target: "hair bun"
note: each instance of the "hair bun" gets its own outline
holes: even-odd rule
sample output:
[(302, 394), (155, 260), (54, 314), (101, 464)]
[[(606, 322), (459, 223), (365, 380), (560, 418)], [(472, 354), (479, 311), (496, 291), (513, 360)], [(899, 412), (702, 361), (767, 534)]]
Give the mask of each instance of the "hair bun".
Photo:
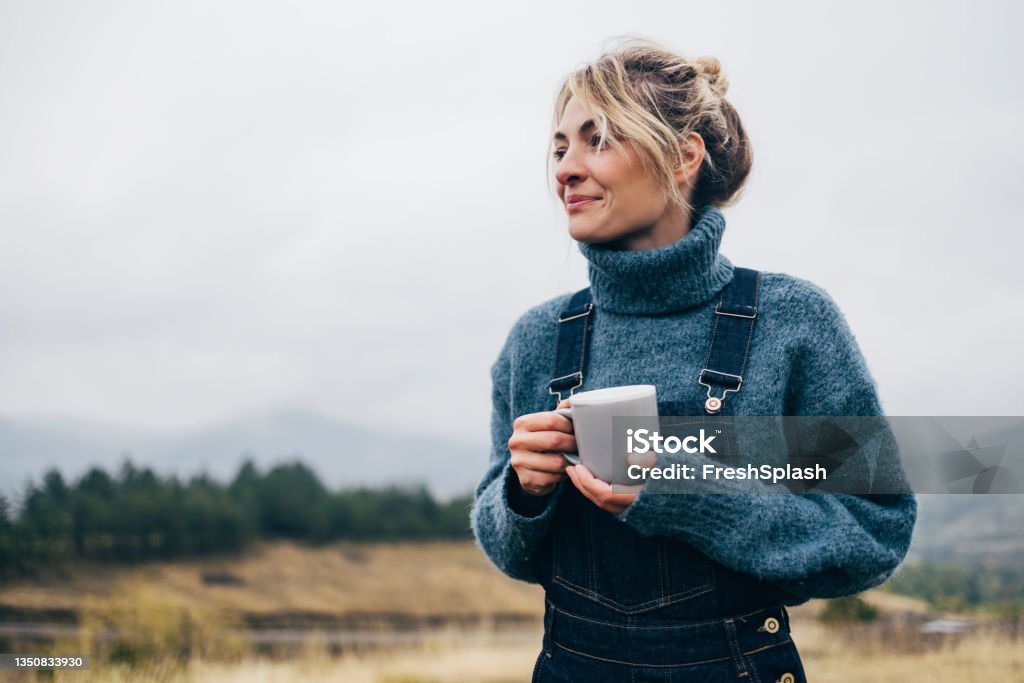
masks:
[(713, 91), (721, 97), (724, 97), (730, 84), (722, 71), (720, 62), (715, 56), (702, 56), (695, 59), (698, 69), (707, 76), (709, 84)]

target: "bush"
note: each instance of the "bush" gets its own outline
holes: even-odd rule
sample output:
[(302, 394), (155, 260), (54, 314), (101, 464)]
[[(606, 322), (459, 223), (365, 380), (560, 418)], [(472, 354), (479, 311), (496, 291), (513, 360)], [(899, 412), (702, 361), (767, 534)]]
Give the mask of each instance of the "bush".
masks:
[(829, 600), (826, 604), (819, 617), (822, 622), (832, 625), (841, 625), (871, 622), (879, 618), (879, 613), (877, 609), (866, 602), (858, 595), (852, 595)]
[(239, 619), (220, 609), (207, 605), (193, 604), (178, 596), (162, 592), (152, 586), (137, 584), (123, 594), (109, 598), (86, 597), (79, 614), (81, 651), (92, 652), (95, 660), (137, 666), (166, 661), (186, 661), (191, 658), (236, 661), (248, 652), (248, 644), (241, 634), (242, 623)]

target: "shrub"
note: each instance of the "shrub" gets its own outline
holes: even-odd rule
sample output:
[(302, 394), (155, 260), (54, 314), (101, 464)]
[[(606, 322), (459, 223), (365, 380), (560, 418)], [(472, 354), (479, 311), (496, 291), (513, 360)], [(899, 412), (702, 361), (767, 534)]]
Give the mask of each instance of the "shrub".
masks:
[(858, 595), (851, 595), (829, 600), (820, 614), (819, 619), (824, 623), (833, 625), (862, 623), (874, 621), (880, 616), (877, 609), (866, 602)]
[(226, 612), (209, 605), (197, 605), (149, 585), (137, 584), (122, 594), (111, 598), (87, 597), (79, 613), (82, 651), (93, 652), (96, 660), (135, 666), (172, 660), (184, 662), (192, 658), (235, 661), (247, 653), (248, 645), (240, 633), (241, 622)]

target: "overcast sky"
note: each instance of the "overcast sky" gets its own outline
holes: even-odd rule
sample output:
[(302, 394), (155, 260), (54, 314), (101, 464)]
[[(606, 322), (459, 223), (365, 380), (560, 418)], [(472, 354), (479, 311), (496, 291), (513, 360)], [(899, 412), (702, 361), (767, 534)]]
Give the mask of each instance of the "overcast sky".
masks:
[(825, 286), (844, 311), (876, 377), (887, 413), (898, 415), (1024, 415), (1021, 194), (1024, 156), (1019, 2), (685, 3), (492, 3), (20, 2), (0, 1), (0, 418), (62, 416), (173, 430), (274, 407), (302, 407), (366, 425), (382, 425), (400, 415), (403, 429), (481, 440), (487, 437), (491, 365), (514, 319), (534, 304), (586, 284), (586, 269), (546, 183), (544, 168), (550, 111), (559, 79), (615, 35), (637, 32), (687, 54), (719, 56), (755, 149), (755, 167), (743, 200), (730, 210), (722, 252), (738, 265), (790, 273)]

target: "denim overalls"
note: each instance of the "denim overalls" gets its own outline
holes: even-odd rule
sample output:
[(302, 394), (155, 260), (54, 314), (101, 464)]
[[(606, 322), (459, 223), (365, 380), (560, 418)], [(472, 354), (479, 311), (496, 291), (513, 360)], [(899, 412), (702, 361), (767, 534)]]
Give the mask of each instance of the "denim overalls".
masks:
[[(543, 648), (534, 667), (533, 682), (558, 681), (612, 683), (700, 681), (704, 682), (795, 683), (806, 681), (798, 652), (790, 638), (789, 619), (783, 601), (800, 602), (799, 598), (713, 561), (691, 545), (666, 537), (644, 537), (611, 513), (598, 508), (571, 485), (565, 485), (549, 535), (538, 556), (545, 601)], [(719, 429), (729, 418), (727, 394), (739, 391), (756, 313), (758, 272), (738, 267), (716, 306), (713, 334), (705, 366), (695, 380), (707, 388), (707, 401), (658, 403), (660, 416), (689, 416), (696, 420), (713, 420)], [(589, 288), (576, 293), (559, 318), (555, 367), (548, 391), (558, 399), (583, 385), (593, 308)]]

